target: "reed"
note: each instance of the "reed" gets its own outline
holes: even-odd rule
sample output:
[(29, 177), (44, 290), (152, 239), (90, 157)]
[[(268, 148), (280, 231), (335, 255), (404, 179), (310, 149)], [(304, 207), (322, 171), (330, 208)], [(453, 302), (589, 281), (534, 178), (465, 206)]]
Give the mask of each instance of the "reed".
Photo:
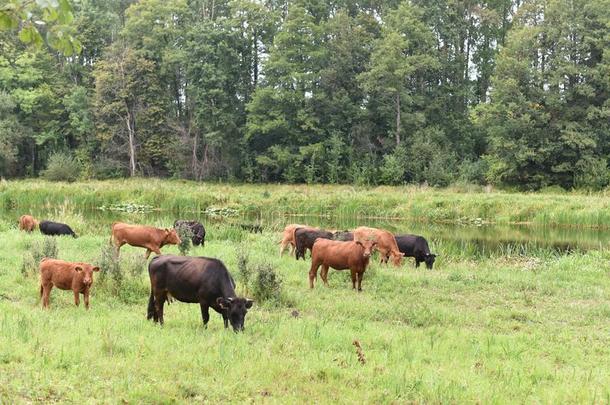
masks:
[(25, 211), (33, 208), (56, 207), (87, 209), (126, 203), (149, 205), (158, 210), (187, 213), (215, 212), (219, 209), (235, 210), (242, 214), (313, 215), (348, 218), (396, 218), (418, 222), (493, 223), (503, 224), (528, 223), (543, 226), (564, 226), (598, 228), (608, 228), (610, 224), (610, 201), (607, 191), (596, 193), (515, 193), (500, 191), (487, 192), (484, 188), (459, 188), (437, 189), (417, 186), (368, 188), (343, 185), (261, 185), (201, 183), (179, 180), (137, 179), (106, 181), (92, 181), (84, 183), (51, 183), (41, 180), (7, 181), (0, 182), (0, 207)]

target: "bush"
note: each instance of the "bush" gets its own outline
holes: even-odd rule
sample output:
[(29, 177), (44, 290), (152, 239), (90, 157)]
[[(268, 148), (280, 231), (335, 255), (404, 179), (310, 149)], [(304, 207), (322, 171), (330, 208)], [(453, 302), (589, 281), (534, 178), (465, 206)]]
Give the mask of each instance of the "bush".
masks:
[(181, 242), (178, 246), (180, 253), (184, 256), (188, 254), (192, 246), (192, 239), (193, 233), (189, 226), (184, 224), (180, 224), (176, 230)]
[(127, 256), (123, 258), (123, 265), (121, 265), (115, 246), (105, 244), (102, 248), (98, 263), (101, 270), (98, 282), (100, 290), (104, 290), (107, 295), (117, 298), (120, 302), (131, 304), (141, 302), (142, 296), (147, 296), (148, 292), (146, 284), (142, 283), (142, 274), (146, 267), (146, 260), (143, 255)]
[(42, 177), (50, 181), (61, 181), (74, 182), (79, 178), (81, 170), (82, 169), (80, 163), (70, 155), (63, 153), (56, 153), (50, 156), (48, 165), (46, 170), (43, 170)]
[(36, 241), (26, 248), (27, 250), (23, 257), (21, 271), (23, 275), (34, 274), (38, 271), (40, 262), (44, 258), (58, 258), (59, 253), (56, 239), (53, 237), (45, 237), (42, 242)]
[(251, 269), (249, 265), (249, 257), (247, 251), (244, 246), (240, 246), (237, 251), (237, 256), (238, 276), (240, 280), (246, 288), (246, 294), (249, 291), (248, 286), (249, 286), (252, 273)]
[(260, 302), (269, 301), (281, 301), (281, 291), (282, 281), (270, 264), (264, 263), (256, 266), (255, 271), (255, 277), (253, 281), (253, 294), (256, 300)]
[(405, 161), (407, 160), (406, 151), (403, 146), (398, 146), (392, 154), (385, 155), (383, 158), (383, 163), (380, 170), (381, 180), (383, 184), (390, 185), (399, 185), (404, 183), (405, 169), (406, 171)]

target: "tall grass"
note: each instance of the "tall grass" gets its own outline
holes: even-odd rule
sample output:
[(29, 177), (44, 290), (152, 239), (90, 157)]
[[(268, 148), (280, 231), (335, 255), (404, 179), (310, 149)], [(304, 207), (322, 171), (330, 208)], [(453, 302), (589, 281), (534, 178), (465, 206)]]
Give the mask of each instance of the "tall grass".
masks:
[(437, 189), (413, 186), (403, 187), (361, 187), (329, 185), (232, 185), (200, 183), (178, 180), (124, 180), (94, 181), (84, 183), (48, 183), (42, 180), (10, 181), (0, 183), (0, 205), (8, 209), (17, 207), (23, 211), (33, 208), (62, 206), (95, 208), (105, 205), (128, 203), (146, 204), (158, 209), (177, 212), (203, 212), (207, 209), (218, 208), (231, 208), (243, 213), (258, 214), (302, 214), (354, 218), (361, 217), (398, 218), (411, 221), (470, 223), (475, 221), (498, 223), (527, 223), (552, 226), (608, 227), (610, 223), (610, 202), (607, 191), (592, 194), (572, 193), (514, 193), (498, 191), (487, 192), (484, 188), (461, 188)]

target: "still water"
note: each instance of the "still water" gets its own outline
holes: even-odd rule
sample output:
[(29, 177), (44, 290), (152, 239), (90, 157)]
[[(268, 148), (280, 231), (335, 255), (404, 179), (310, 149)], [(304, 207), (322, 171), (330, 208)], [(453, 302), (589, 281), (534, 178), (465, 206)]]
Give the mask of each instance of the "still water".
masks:
[[(255, 226), (267, 232), (280, 232), (287, 223), (299, 223), (322, 227), (326, 229), (347, 230), (362, 225), (383, 228), (397, 234), (410, 233), (422, 235), (430, 241), (432, 251), (439, 243), (470, 255), (483, 255), (506, 252), (527, 254), (533, 249), (546, 249), (561, 253), (569, 253), (577, 250), (584, 251), (596, 249), (603, 249), (610, 245), (610, 230), (563, 227), (545, 227), (521, 225), (466, 225), (410, 222), (398, 219), (368, 218), (352, 216), (332, 216), (324, 217), (265, 213), (253, 215), (212, 216), (199, 213), (178, 213), (163, 211), (153, 211), (142, 213), (130, 213), (118, 211), (105, 211), (97, 209), (83, 209), (60, 207), (47, 207), (28, 211), (37, 218), (65, 222), (72, 226), (78, 234), (92, 233), (109, 236), (109, 229), (112, 222), (117, 221), (139, 224), (147, 224), (162, 227), (171, 227), (175, 219), (195, 219), (201, 221), (204, 225), (229, 226), (245, 229)], [(16, 210), (8, 210), (1, 213), (1, 219), (16, 226), (19, 216), (23, 213)]]

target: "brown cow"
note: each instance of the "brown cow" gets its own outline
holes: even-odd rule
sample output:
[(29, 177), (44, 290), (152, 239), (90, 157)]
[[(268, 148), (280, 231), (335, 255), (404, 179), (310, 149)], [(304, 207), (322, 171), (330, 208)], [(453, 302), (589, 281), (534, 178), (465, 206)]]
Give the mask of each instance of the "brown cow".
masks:
[(320, 265), (322, 265), (321, 276), (324, 284), (328, 285), (327, 276), (329, 267), (339, 270), (350, 269), (353, 288), (358, 284), (358, 291), (362, 291), (361, 285), (364, 273), (369, 263), (369, 259), (376, 244), (374, 240), (358, 241), (337, 241), (325, 239), (317, 239), (313, 245), (312, 254), (312, 264), (309, 274), (310, 288), (314, 288), (314, 281), (317, 277), (317, 272)]
[(31, 232), (38, 226), (38, 222), (33, 216), (29, 215), (22, 215), (19, 220), (19, 229), (24, 231)]
[(307, 225), (293, 224), (289, 224), (284, 228), (282, 241), (281, 239), (280, 243), (280, 258), (288, 246), (288, 248), (291, 255), (296, 247), (295, 235), (296, 228), (318, 229)]
[(112, 230), (110, 242), (114, 241), (114, 243), (117, 248), (117, 255), (122, 245), (127, 244), (132, 246), (147, 248), (146, 259), (148, 259), (151, 253), (154, 252), (159, 255), (161, 254), (160, 248), (168, 244), (172, 244), (179, 245), (181, 241), (175, 229), (163, 229), (147, 226), (133, 225), (118, 222), (112, 223)]
[(83, 294), (86, 309), (89, 309), (89, 299), (90, 289), (93, 282), (93, 272), (99, 271), (99, 267), (80, 262), (69, 262), (61, 260), (47, 258), (43, 258), (40, 263), (40, 295), (42, 299), (43, 308), (48, 308), (50, 293), (53, 286), (63, 290), (73, 290), (75, 305), (79, 306), (79, 294)]
[(381, 255), (381, 263), (387, 263), (389, 256), (392, 256), (392, 261), (395, 266), (400, 266), (404, 254), (399, 249), (393, 234), (387, 231), (381, 229), (366, 227), (358, 227), (353, 232), (355, 241), (373, 240), (377, 242), (377, 249)]

